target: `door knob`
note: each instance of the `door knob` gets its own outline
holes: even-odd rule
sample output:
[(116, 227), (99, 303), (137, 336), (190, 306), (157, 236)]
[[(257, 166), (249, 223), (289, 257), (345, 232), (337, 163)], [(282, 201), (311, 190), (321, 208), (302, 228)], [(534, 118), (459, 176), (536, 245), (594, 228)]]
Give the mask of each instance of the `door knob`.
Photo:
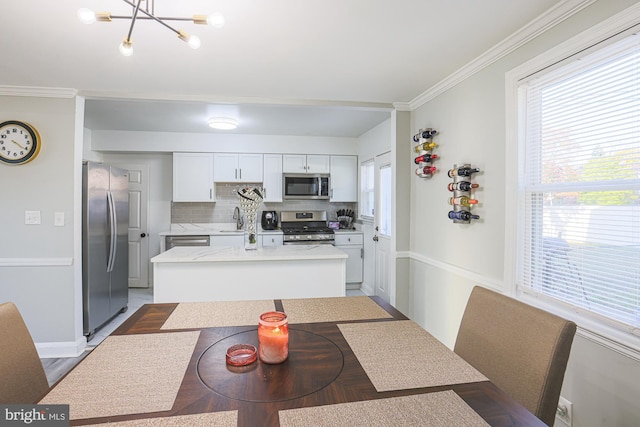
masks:
[(373, 237), (373, 241), (377, 242), (378, 240), (379, 242), (379, 239), (377, 235), (374, 235)]
[(142, 238), (146, 237), (146, 233), (141, 233), (140, 236)]

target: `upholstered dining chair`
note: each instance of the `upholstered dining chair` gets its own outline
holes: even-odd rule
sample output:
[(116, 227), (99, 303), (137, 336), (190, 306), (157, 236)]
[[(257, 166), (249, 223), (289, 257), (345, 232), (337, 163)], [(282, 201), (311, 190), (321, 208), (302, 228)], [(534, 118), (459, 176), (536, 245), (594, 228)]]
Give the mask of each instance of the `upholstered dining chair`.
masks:
[(499, 387), (549, 426), (553, 425), (564, 376), (577, 324), (482, 287), (476, 286), (472, 291), (465, 310), (454, 347), (454, 351)]
[(0, 303), (0, 404), (29, 404), (33, 403), (48, 390), (49, 386), (43, 366), (40, 360), (33, 341), (21, 315), (13, 302)]

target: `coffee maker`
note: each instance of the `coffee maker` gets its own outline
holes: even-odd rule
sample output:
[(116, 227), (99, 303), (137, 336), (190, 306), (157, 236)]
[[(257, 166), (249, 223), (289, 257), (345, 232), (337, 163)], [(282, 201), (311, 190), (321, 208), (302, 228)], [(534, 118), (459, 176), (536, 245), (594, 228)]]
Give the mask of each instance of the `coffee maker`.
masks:
[(262, 214), (261, 224), (263, 230), (276, 230), (278, 223), (278, 217), (276, 211), (263, 211)]

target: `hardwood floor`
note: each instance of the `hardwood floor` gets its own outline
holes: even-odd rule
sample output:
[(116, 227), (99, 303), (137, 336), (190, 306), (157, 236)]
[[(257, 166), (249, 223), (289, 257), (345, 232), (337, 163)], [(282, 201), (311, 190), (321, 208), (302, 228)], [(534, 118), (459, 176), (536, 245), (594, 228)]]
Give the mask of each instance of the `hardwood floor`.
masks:
[[(92, 339), (88, 342), (86, 351), (78, 357), (68, 358), (45, 358), (41, 359), (44, 368), (50, 385), (54, 384), (86, 356), (101, 342), (121, 324), (140, 308), (142, 305), (153, 302), (152, 289), (129, 288), (129, 309), (124, 313), (120, 314), (96, 333)], [(353, 290), (347, 290), (347, 296), (364, 296), (365, 294), (357, 288)]]

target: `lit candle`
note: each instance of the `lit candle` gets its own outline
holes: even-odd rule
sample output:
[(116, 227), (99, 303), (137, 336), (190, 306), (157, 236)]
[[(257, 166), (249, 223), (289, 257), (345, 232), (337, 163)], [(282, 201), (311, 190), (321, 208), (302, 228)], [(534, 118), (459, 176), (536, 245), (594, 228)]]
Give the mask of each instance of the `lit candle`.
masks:
[(285, 313), (275, 311), (264, 313), (260, 316), (258, 328), (259, 357), (262, 362), (272, 364), (282, 363), (288, 358), (288, 321)]

